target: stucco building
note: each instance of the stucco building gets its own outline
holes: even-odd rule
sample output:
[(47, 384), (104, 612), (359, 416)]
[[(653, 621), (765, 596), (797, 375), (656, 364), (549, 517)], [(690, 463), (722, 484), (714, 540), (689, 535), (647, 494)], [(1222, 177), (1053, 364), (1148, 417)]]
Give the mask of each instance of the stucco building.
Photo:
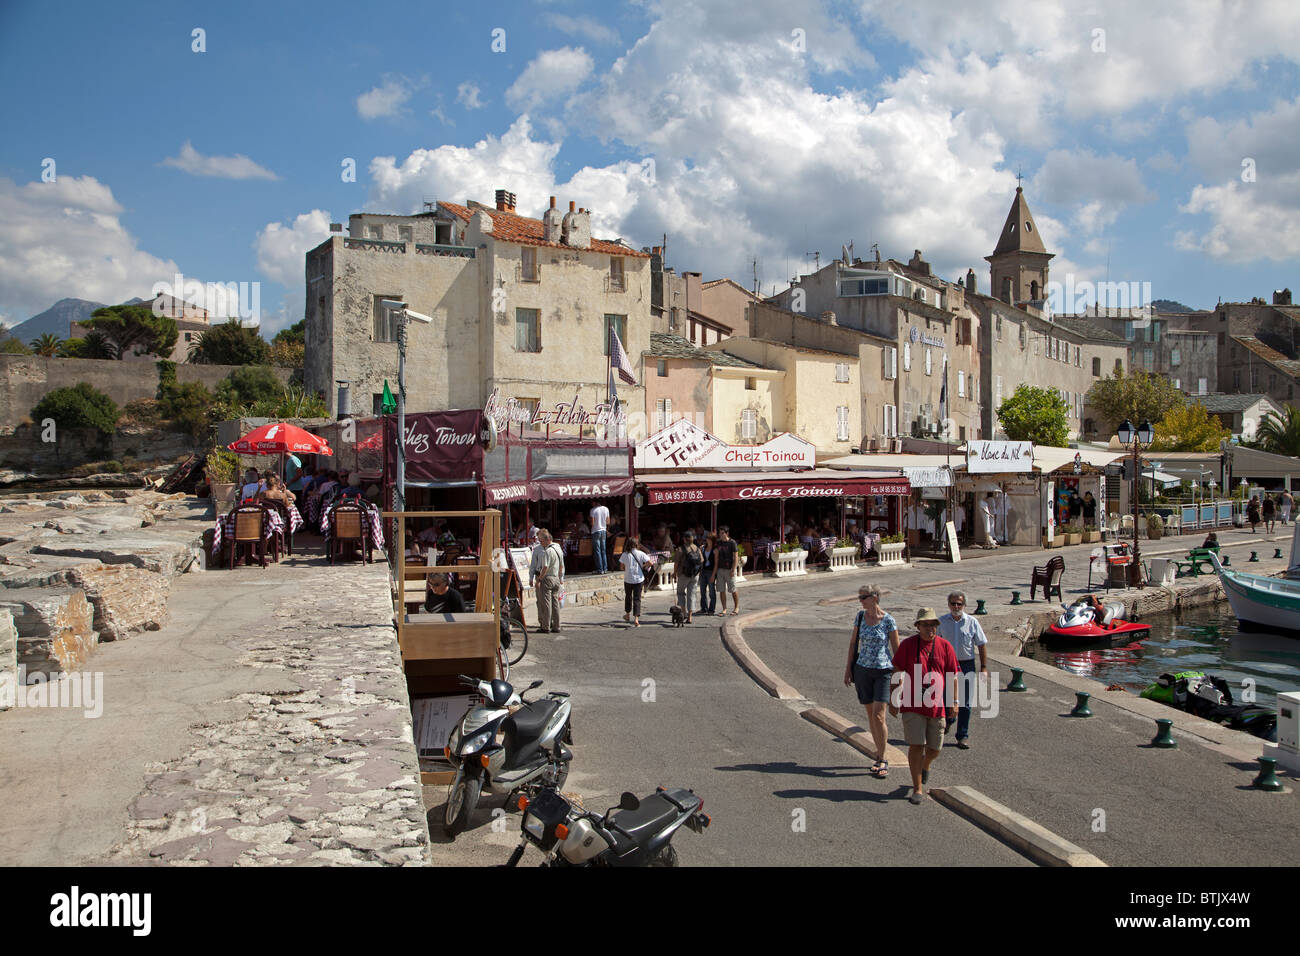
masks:
[(634, 367), (638, 386), (617, 383), (619, 403), (629, 412), (645, 410), (643, 354), (648, 350), (651, 325), (651, 256), (618, 242), (593, 238), (587, 209), (559, 210), (553, 196), (541, 220), (518, 215), (513, 194), (498, 189), (494, 208), (475, 201), (430, 203), (424, 213), (407, 216), (361, 213), (349, 217), (348, 235), (336, 234), (306, 255), (306, 383), (336, 413), (336, 381), (350, 382), (353, 413), (377, 412), (385, 380), (396, 392), (398, 364), (397, 327), (380, 300), (393, 298), (434, 320), (428, 324), (409, 322), (406, 369), (408, 410), (433, 410), (484, 407), (495, 391), (497, 403), (511, 405), (513, 420), (565, 422), (555, 426), (571, 434), (602, 435), (609, 366), (608, 329), (615, 328)]
[(785, 429), (785, 371), (733, 355), (727, 345), (736, 339), (705, 349), (678, 335), (651, 333), (651, 347), (645, 358), (648, 431), (652, 434), (682, 417), (731, 444), (763, 443)]

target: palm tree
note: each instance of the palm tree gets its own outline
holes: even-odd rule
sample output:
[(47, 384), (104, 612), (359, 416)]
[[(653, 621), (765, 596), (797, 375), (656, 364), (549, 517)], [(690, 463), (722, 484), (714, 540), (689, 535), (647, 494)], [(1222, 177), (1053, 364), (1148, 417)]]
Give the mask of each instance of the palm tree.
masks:
[(1284, 414), (1281, 418), (1269, 412), (1261, 421), (1256, 435), (1257, 443), (1266, 451), (1293, 457), (1300, 457), (1300, 408), (1288, 405), (1284, 410)]
[(58, 353), (61, 340), (58, 336), (52, 333), (44, 333), (29, 344), (35, 354), (45, 357), (55, 357)]
[(117, 351), (112, 341), (101, 330), (91, 330), (86, 333), (81, 357), (96, 359), (117, 359)]

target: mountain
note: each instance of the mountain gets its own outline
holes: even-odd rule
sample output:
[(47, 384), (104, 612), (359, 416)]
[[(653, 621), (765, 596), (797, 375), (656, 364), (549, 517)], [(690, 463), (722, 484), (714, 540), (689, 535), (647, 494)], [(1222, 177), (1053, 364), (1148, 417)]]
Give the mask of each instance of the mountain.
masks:
[(1155, 299), (1151, 304), (1157, 312), (1166, 313), (1184, 313), (1198, 311), (1180, 303), (1174, 300), (1162, 299)]
[(87, 320), (96, 309), (102, 308), (104, 304), (75, 298), (66, 298), (57, 302), (47, 310), (17, 325), (10, 330), (10, 334), (25, 344), (39, 338), (42, 334), (51, 333), (62, 339), (68, 339), (71, 322)]

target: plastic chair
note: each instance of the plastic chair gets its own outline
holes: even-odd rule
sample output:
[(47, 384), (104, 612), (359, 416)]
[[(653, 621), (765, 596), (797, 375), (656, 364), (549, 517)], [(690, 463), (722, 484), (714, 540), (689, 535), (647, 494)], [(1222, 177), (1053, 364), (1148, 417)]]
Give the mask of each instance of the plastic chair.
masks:
[(1064, 558), (1057, 556), (1050, 559), (1047, 565), (1034, 568), (1031, 578), (1031, 601), (1035, 596), (1036, 588), (1041, 586), (1044, 591), (1045, 599), (1050, 599), (1053, 593), (1062, 598), (1061, 581), (1065, 567)]

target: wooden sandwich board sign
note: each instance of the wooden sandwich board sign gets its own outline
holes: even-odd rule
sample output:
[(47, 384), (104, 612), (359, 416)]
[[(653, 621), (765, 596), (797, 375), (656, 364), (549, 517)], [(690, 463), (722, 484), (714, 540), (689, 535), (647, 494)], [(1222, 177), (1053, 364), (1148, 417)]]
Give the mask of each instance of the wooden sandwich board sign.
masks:
[(956, 528), (954, 521), (948, 521), (945, 526), (945, 530), (951, 561), (955, 563), (961, 560)]

